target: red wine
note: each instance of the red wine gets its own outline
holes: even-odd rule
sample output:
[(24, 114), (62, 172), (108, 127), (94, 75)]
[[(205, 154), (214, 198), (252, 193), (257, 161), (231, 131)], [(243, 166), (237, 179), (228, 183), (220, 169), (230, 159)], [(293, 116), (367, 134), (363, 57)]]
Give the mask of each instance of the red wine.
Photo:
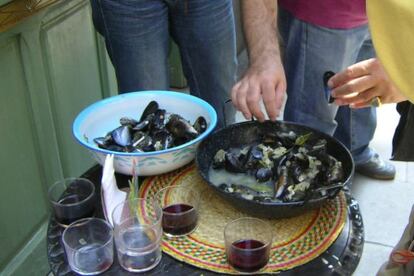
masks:
[(66, 226), (77, 220), (82, 218), (91, 217), (94, 215), (95, 203), (95, 197), (93, 196), (86, 200), (87, 195), (79, 194), (71, 194), (69, 195), (65, 195), (60, 198), (57, 203), (53, 205), (56, 220), (60, 224)]
[(244, 240), (240, 240), (233, 242), (228, 252), (228, 260), (229, 264), (239, 271), (244, 272), (252, 272), (257, 271), (264, 267), (268, 263), (270, 249), (270, 245), (266, 246), (263, 242), (257, 240), (251, 239)]
[(171, 235), (184, 235), (189, 233), (193, 231), (197, 225), (198, 215), (196, 210), (193, 206), (186, 204), (173, 204), (163, 208), (163, 212), (162, 225), (164, 232)]
[(86, 199), (87, 196), (74, 194), (72, 195), (64, 196), (63, 198), (59, 199), (58, 203), (61, 204), (65, 204), (63, 205), (69, 204), (73, 204), (79, 202), (80, 202), (85, 199)]

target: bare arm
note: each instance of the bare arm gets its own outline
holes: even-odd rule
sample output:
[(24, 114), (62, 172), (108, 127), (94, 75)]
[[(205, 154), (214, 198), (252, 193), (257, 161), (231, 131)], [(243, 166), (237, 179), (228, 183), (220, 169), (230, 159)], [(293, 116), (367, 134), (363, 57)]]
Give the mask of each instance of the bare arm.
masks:
[(277, 0), (242, 0), (242, 15), (244, 31), (247, 43), (249, 58), (249, 67), (242, 79), (232, 88), (232, 100), (236, 108), (241, 111), (248, 120), (253, 116), (262, 122), (265, 118), (259, 104), (262, 99), (268, 115), (271, 120), (275, 120), (280, 111), (286, 87), (286, 83), (285, 76), (281, 60), (277, 32)]
[(277, 1), (271, 0), (253, 1), (245, 0), (241, 2), (242, 6), (242, 14), (244, 31), (247, 42), (247, 47), (251, 65), (260, 65), (258, 64), (264, 57), (275, 58), (279, 58), (280, 56), (277, 34)]

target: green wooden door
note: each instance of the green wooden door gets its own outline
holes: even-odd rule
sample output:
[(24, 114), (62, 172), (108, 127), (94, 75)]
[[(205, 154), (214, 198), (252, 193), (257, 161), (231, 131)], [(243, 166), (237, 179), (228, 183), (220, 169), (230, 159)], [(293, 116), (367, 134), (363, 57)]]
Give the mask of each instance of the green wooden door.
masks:
[(5, 65), (0, 67), (0, 81), (1, 85), (0, 102), (1, 149), (0, 162), (1, 171), (0, 176), (0, 218), (0, 242), (2, 249), (0, 253), (0, 268), (4, 268), (11, 260), (15, 253), (19, 251), (37, 230), (42, 222), (46, 219), (47, 211), (47, 204), (44, 191), (46, 186), (38, 144), (40, 142), (34, 134), (34, 126), (33, 116), (30, 106), (30, 100), (27, 92), (27, 86), (24, 76), (24, 70), (19, 50), (18, 36), (17, 36), (0, 43), (0, 64)]
[(86, 168), (93, 164), (88, 152), (79, 146), (73, 138), (71, 131), (72, 122), (78, 113), (89, 104), (95, 102), (103, 97), (99, 71), (99, 66), (94, 28), (91, 21), (89, 5), (82, 8), (73, 8), (69, 13), (57, 18), (42, 26), (41, 35), (41, 42), (49, 90), (48, 94), (59, 151), (59, 156), (64, 176), (77, 176), (84, 172)]
[(46, 230), (49, 213), (47, 194), (48, 187), (60, 177), (78, 176), (94, 163), (88, 152), (74, 141), (71, 129), (73, 119), (86, 106), (104, 97), (115, 94), (115, 79), (111, 67), (103, 50), (102, 40), (98, 38), (92, 24), (89, 1), (85, 0), (61, 1), (37, 14), (12, 29), (0, 34), (0, 143), (1, 147), (0, 164), (0, 246), (0, 275), (44, 275), (49, 271), (45, 245)]

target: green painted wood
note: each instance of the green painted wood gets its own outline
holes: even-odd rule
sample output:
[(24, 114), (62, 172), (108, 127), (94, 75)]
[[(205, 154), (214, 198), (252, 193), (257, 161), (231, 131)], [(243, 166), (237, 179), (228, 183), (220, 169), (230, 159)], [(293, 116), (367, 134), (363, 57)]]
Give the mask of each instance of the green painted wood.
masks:
[(0, 253), (0, 271), (32, 236), (46, 216), (48, 208), (43, 189), (43, 179), (41, 171), (41, 161), (39, 157), (37, 138), (34, 134), (34, 127), (33, 116), (28, 97), (26, 93), (27, 87), (24, 77), (24, 70), (20, 53), (17, 37), (0, 42), (0, 64), (7, 64), (7, 66), (0, 66), (0, 82), (1, 86), (0, 101), (1, 148), (0, 163), (1, 172), (0, 177), (0, 230), (0, 242), (2, 249)]
[(48, 266), (45, 245), (45, 227), (49, 211), (47, 199), (47, 189), (54, 181), (64, 176), (77, 176), (84, 172), (93, 162), (86, 150), (75, 142), (71, 133), (72, 121), (79, 111), (93, 102), (116, 93), (116, 83), (111, 65), (106, 55), (99, 54), (103, 44), (97, 38), (92, 23), (88, 0), (62, 1), (38, 13), (4, 33), (0, 33), (0, 102), (0, 124), (2, 128), (0, 139), (1, 148), (0, 163), (1, 172), (0, 177), (0, 226), (0, 275), (44, 275), (48, 270)]
[(44, 56), (47, 67), (46, 73), (50, 87), (49, 95), (52, 108), (52, 113), (58, 141), (63, 172), (65, 176), (76, 176), (84, 172), (93, 162), (88, 152), (75, 142), (71, 128), (74, 119), (79, 112), (88, 105), (95, 102), (103, 97), (100, 77), (95, 32), (92, 24), (89, 6), (85, 5), (74, 9), (68, 14), (56, 18), (44, 26), (42, 31)]
[(39, 229), (27, 243), (21, 251), (12, 259), (4, 270), (3, 270), (1, 275), (7, 276), (11, 275), (16, 276), (26, 276), (28, 275), (33, 276), (37, 275), (42, 276), (46, 275), (50, 270), (49, 265), (45, 258), (45, 252), (47, 252), (47, 246), (45, 237), (47, 234), (47, 221), (45, 221)]

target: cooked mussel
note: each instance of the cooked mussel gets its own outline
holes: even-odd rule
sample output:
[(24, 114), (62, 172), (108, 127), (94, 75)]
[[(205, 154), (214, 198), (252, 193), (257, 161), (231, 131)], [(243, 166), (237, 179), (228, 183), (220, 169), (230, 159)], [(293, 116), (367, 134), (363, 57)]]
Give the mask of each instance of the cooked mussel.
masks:
[[(230, 173), (238, 174), (243, 173), (257, 185), (272, 184), (273, 193), (270, 197), (270, 201), (275, 202), (289, 202), (294, 201), (307, 200), (316, 195), (311, 191), (316, 190), (325, 191), (324, 187), (333, 186), (343, 182), (344, 172), (341, 163), (332, 156), (327, 153), (327, 143), (325, 139), (319, 139), (313, 138), (312, 133), (307, 133), (299, 135), (292, 131), (274, 131), (274, 132), (262, 134), (257, 142), (237, 148), (221, 149), (215, 154), (212, 164), (213, 169), (218, 170), (224, 170)], [(236, 193), (241, 192), (240, 196), (249, 198), (253, 196), (252, 200), (259, 201), (269, 200), (269, 195), (261, 195), (248, 192), (250, 186), (245, 189), (240, 188), (236, 189), (228, 183), (220, 183), (227, 185), (227, 188), (223, 186), (221, 188), (229, 192)], [(241, 183), (241, 186), (248, 185)]]
[(239, 157), (241, 156), (236, 153), (232, 152), (228, 152), (225, 154), (225, 158), (224, 167), (227, 171), (235, 173), (241, 173), (246, 171), (246, 170), (243, 163)]
[(197, 118), (193, 125), (178, 114), (168, 114), (165, 109), (159, 108), (159, 104), (155, 101), (151, 101), (143, 111), (139, 120), (129, 117), (123, 117), (119, 119), (120, 126), (112, 130), (104, 137), (98, 137), (94, 138), (94, 142), (101, 148), (121, 152), (128, 152), (155, 151), (162, 150), (181, 145), (190, 141), (206, 130), (208, 125), (206, 119), (201, 116)]
[(258, 182), (265, 182), (272, 178), (273, 174), (272, 170), (269, 168), (259, 168), (256, 172), (256, 174), (255, 175)]
[(206, 120), (203, 116), (199, 116), (201, 117), (198, 117), (193, 125), (194, 129), (200, 134), (204, 132), (207, 129), (208, 125)]
[(128, 126), (132, 128), (136, 126), (138, 123), (138, 121), (132, 118), (128, 117), (123, 117), (121, 118), (120, 119), (120, 124), (123, 126)]
[(166, 129), (175, 137), (182, 137), (192, 139), (196, 138), (199, 134), (189, 122), (184, 119), (184, 118), (177, 114), (172, 114), (169, 118), (168, 122), (166, 125)]
[(117, 145), (125, 147), (126, 146), (131, 145), (132, 139), (130, 129), (128, 126), (121, 126), (112, 131), (112, 138), (113, 140)]
[(142, 113), (141, 117), (139, 121), (141, 122), (142, 121), (146, 118), (151, 114), (154, 114), (159, 108), (159, 104), (155, 101), (151, 101), (147, 106)]

